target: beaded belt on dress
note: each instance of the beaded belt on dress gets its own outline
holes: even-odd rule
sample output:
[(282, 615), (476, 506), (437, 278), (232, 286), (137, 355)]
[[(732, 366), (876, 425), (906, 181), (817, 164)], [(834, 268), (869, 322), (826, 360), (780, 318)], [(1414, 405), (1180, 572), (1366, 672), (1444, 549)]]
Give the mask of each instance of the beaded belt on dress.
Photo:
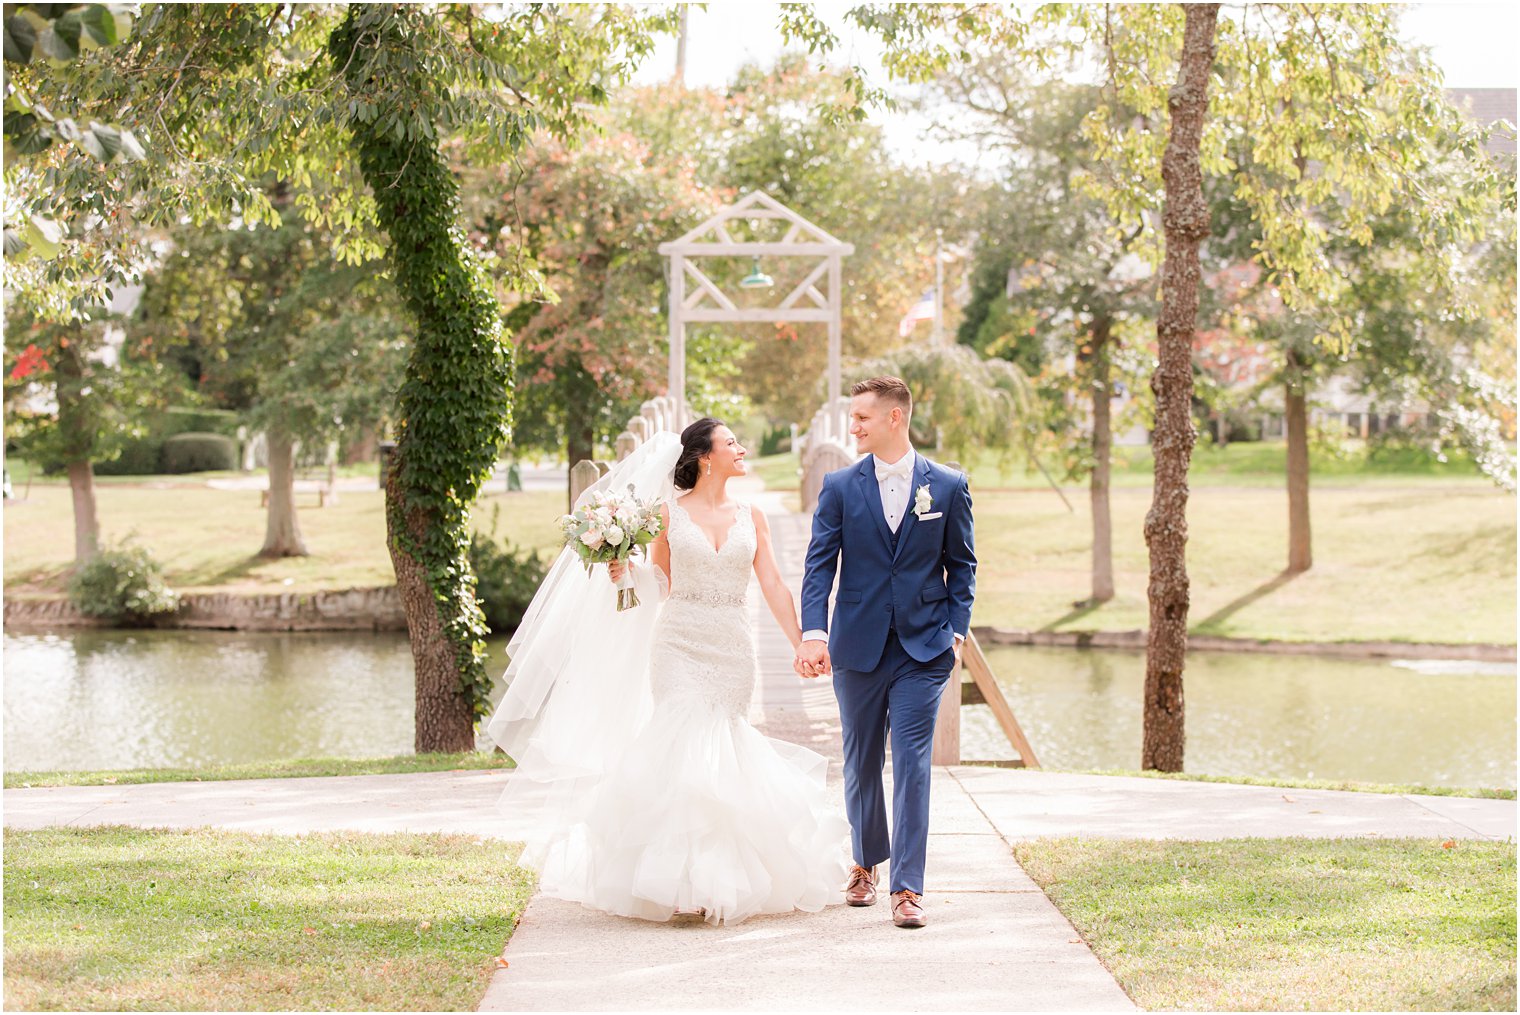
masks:
[(734, 594), (711, 590), (678, 590), (672, 591), (669, 598), (673, 600), (719, 605), (743, 606), (747, 602), (744, 594)]

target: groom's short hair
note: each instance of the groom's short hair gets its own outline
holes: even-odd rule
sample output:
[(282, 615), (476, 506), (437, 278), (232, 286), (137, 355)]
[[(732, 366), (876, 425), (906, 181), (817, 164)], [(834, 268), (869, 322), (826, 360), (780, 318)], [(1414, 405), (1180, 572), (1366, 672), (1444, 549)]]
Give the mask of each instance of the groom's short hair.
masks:
[(858, 382), (851, 387), (851, 396), (871, 393), (890, 406), (894, 405), (902, 408), (904, 418), (911, 416), (912, 408), (912, 395), (906, 383), (896, 376), (877, 376)]

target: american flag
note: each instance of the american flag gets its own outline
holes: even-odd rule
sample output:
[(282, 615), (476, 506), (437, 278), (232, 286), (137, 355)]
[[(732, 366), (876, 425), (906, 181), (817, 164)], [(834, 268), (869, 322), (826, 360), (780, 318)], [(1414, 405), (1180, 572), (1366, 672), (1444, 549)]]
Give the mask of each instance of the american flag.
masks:
[(910, 307), (905, 316), (900, 320), (899, 327), (900, 338), (905, 338), (910, 335), (917, 321), (922, 320), (933, 320), (935, 316), (934, 288), (925, 290), (918, 301)]

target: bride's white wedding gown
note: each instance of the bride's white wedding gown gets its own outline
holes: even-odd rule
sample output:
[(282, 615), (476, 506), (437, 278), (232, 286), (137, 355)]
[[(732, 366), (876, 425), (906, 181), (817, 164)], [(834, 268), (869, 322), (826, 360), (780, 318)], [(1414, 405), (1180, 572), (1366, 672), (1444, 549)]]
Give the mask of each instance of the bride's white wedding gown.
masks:
[(846, 873), (844, 848), (850, 829), (825, 792), (826, 759), (808, 749), (762, 736), (746, 719), (757, 673), (755, 638), (746, 596), (757, 541), (749, 504), (740, 504), (726, 540), (716, 549), (677, 500), (669, 507), (672, 592), (663, 604), (646, 603), (637, 609), (660, 609), (648, 671), (654, 707), (650, 720), (587, 800), (579, 821), (532, 853), (542, 892), (616, 914), (660, 921), (679, 911), (705, 910), (707, 921), (734, 923), (756, 914), (819, 910), (839, 900)]

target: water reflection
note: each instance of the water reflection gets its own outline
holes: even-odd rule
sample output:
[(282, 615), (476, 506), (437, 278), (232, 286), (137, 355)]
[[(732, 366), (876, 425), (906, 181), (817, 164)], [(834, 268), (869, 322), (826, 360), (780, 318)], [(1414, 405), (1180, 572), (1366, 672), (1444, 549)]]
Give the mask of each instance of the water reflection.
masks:
[[(7, 770), (78, 769), (187, 766), (331, 755), (359, 757), (407, 753), (413, 746), (413, 675), (407, 640), (401, 634), (76, 631), (57, 634), (4, 635), (4, 763)], [(1295, 657), (1192, 653), (1186, 677), (1188, 770), (1199, 773), (1505, 787), (1516, 786), (1515, 665), (1363, 662)], [(1006, 693), (1046, 768), (1136, 768), (1141, 750), (1142, 653), (999, 647), (988, 653)], [(982, 706), (965, 710), (964, 755), (969, 758), (1012, 757), (988, 709)], [(505, 669), (504, 641), (490, 644), (493, 676)]]
[[(175, 631), (81, 631), (64, 634), (4, 635), (4, 761), (6, 770), (170, 767), (249, 762), (324, 755), (362, 757), (404, 754), (413, 748), (413, 674), (407, 639), (401, 634), (253, 633)], [(501, 642), (492, 644), (493, 658), (503, 659)]]
[[(1187, 728), (1186, 769), (1201, 774), (1334, 779), (1513, 788), (1516, 783), (1516, 669), (1514, 664), (1412, 661), (1356, 661), (1310, 657), (1191, 652), (1185, 677)], [(1143, 653), (1007, 647), (989, 650), (989, 659), (1020, 722), (1046, 768), (1138, 768), (1142, 725)], [(1014, 756), (986, 707), (965, 710), (962, 754), (968, 758), (1004, 758)]]

